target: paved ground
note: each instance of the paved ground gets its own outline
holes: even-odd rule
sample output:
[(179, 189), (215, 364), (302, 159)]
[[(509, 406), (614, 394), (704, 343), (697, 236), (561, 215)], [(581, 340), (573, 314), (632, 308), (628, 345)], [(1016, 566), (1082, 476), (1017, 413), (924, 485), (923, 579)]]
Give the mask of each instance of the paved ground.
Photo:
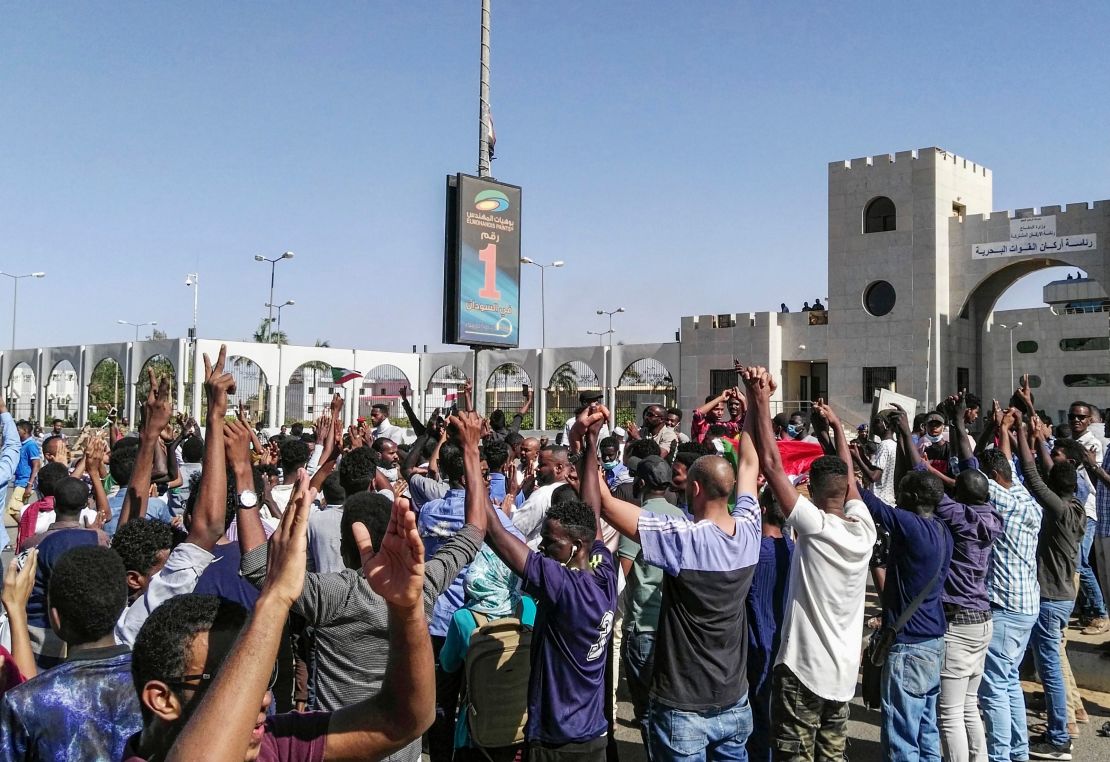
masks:
[[(1092, 721), (1088, 724), (1079, 726), (1080, 736), (1074, 741), (1073, 758), (1078, 761), (1088, 760), (1105, 762), (1110, 759), (1110, 738), (1097, 736), (1097, 731), (1106, 722), (1110, 722), (1110, 694), (1083, 691), (1086, 707)], [(880, 749), (879, 712), (866, 709), (860, 700), (852, 701), (849, 729), (849, 743), (847, 759), (853, 762), (884, 762)], [(621, 762), (647, 762), (641, 744), (638, 730), (631, 726), (631, 705), (622, 701), (618, 708), (618, 724), (617, 737)], [(1028, 705), (1040, 700), (1040, 687), (1035, 683), (1024, 683)], [(1041, 721), (1032, 712), (1029, 716), (1030, 724)]]

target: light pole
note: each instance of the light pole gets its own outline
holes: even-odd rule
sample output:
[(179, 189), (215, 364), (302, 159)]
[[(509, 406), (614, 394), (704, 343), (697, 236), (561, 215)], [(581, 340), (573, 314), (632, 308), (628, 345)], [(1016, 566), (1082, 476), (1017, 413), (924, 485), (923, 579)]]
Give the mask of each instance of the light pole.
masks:
[(551, 268), (559, 268), (563, 267), (565, 263), (561, 260), (557, 260), (547, 265), (541, 264), (528, 257), (521, 257), (519, 261), (523, 264), (528, 264), (536, 266), (541, 269), (541, 349), (546, 348), (545, 323), (545, 289), (544, 274), (546, 269)]
[(16, 343), (16, 320), (17, 316), (18, 284), (19, 280), (26, 278), (41, 278), (45, 277), (45, 272), (36, 272), (28, 274), (17, 275), (0, 271), (0, 274), (13, 280), (13, 301), (11, 349), (14, 350)]
[(1013, 354), (1014, 350), (1013, 335), (1013, 328), (1020, 327), (1024, 324), (1019, 320), (1014, 326), (1008, 326), (1004, 324), (999, 324), (1000, 328), (1005, 329), (1009, 331), (1009, 342), (1010, 372), (1011, 381), (1016, 387), (1017, 383), (1014, 374), (1014, 361)]
[(156, 326), (158, 321), (153, 321), (138, 323), (129, 322), (121, 319), (116, 321), (118, 324), (131, 326), (135, 328), (135, 342), (139, 342), (139, 329), (148, 326)]
[(186, 278), (185, 285), (192, 288), (194, 293), (193, 304), (192, 327), (192, 333), (191, 338), (195, 341), (197, 337), (198, 305), (199, 299), (199, 273), (189, 273)]
[(614, 310), (606, 310), (600, 309), (596, 310), (596, 314), (601, 315), (607, 315), (609, 319), (609, 329), (607, 332), (609, 335), (609, 345), (612, 346), (612, 335), (614, 331), (612, 327), (612, 320), (614, 314), (625, 312), (625, 308), (619, 307)]
[[(277, 323), (279, 334), (280, 337), (281, 333), (281, 312), (284, 307), (295, 305), (295, 300), (290, 299), (281, 304), (276, 304), (269, 302), (263, 305), (271, 309), (271, 315), (272, 313), (272, 309), (276, 308), (278, 312)], [(267, 333), (270, 333), (269, 328)]]
[[(290, 251), (285, 251), (278, 257), (272, 258), (267, 258), (259, 254), (254, 255), (255, 261), (262, 262), (267, 262), (271, 264), (271, 271), (270, 288), (268, 304), (273, 302), (273, 296), (275, 277), (276, 263), (279, 261), (294, 258), (294, 253)], [(272, 322), (272, 310), (268, 315), (266, 337), (267, 344), (269, 342)]]
[(599, 340), (599, 346), (603, 346), (603, 337), (607, 335), (611, 335), (613, 333), (612, 329), (605, 331), (597, 331), (587, 330), (587, 334), (590, 335), (598, 336)]

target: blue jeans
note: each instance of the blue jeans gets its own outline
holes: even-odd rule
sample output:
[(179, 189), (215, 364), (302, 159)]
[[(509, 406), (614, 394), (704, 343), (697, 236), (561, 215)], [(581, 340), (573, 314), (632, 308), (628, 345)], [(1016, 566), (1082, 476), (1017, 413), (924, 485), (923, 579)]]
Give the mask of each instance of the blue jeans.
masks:
[(700, 712), (684, 711), (665, 706), (652, 699), (649, 711), (649, 758), (654, 762), (747, 762), (746, 742), (753, 726), (751, 709), (746, 696), (734, 705), (723, 709)]
[(1067, 696), (1060, 655), (1062, 633), (1066, 629), (1074, 602), (1069, 600), (1053, 601), (1041, 599), (1039, 617), (1032, 629), (1030, 640), (1036, 666), (1044, 690), (1047, 712), (1047, 724), (1046, 737), (1053, 744), (1065, 746), (1071, 741), (1067, 728)]
[(994, 608), (992, 612), (993, 620), (993, 631), (984, 666), (983, 678), (979, 690), (980, 708), (983, 716), (987, 741), (988, 759), (992, 762), (1007, 762), (1028, 759), (1028, 738), (1024, 697), (1020, 684), (1019, 671), (1032, 628), (1037, 619), (1037, 614), (1025, 614)]
[(1093, 569), (1090, 564), (1090, 555), (1097, 528), (1097, 521), (1088, 517), (1079, 551), (1078, 568), (1081, 589), (1084, 601), (1082, 611), (1088, 618), (1107, 618), (1107, 609), (1099, 584)]
[(895, 643), (891, 648), (882, 671), (881, 694), (881, 744), (884, 760), (891, 762), (916, 762), (920, 760), (940, 761), (941, 742), (938, 724), (937, 707), (940, 689), (944, 649), (943, 636), (913, 644)]
[(640, 728), (642, 741), (646, 752), (648, 751), (649, 727), (649, 713), (650, 689), (652, 678), (655, 635), (654, 631), (637, 632), (631, 629), (625, 631), (621, 644), (623, 669), (630, 696), (635, 721)]

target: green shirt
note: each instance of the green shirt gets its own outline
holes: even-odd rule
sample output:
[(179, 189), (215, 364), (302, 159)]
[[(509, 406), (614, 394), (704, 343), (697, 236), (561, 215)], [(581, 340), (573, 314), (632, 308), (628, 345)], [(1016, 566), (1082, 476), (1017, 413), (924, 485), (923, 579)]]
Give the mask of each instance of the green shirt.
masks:
[[(625, 629), (635, 632), (654, 632), (657, 627), (660, 612), (662, 592), (661, 585), (665, 574), (661, 568), (647, 564), (644, 560), (639, 544), (629, 538), (621, 536), (618, 548), (618, 555), (622, 558), (634, 559), (626, 581), (626, 606)], [(642, 509), (656, 514), (684, 517), (686, 513), (662, 498), (651, 498), (642, 505)]]

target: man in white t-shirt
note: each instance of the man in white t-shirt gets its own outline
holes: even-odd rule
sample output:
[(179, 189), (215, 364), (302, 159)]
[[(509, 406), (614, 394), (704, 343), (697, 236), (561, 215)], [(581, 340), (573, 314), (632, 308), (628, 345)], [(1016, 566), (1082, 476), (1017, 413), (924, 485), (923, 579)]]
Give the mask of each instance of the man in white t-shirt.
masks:
[(521, 506), (512, 511), (510, 518), (532, 550), (537, 550), (541, 539), (540, 533), (547, 513), (551, 505), (552, 493), (565, 482), (566, 476), (571, 467), (568, 458), (568, 448), (557, 445), (550, 445), (540, 450), (536, 474), (537, 487), (524, 502)]
[(870, 462), (865, 461), (862, 451), (857, 451), (859, 456), (855, 461), (855, 465), (863, 471), (864, 475), (873, 485), (873, 492), (890, 505), (896, 504), (895, 473), (898, 447), (894, 431), (887, 416), (890, 411), (877, 415), (872, 424), (872, 433), (880, 439), (874, 459)]
[[(1107, 617), (1106, 602), (1090, 563), (1090, 555), (1097, 529), (1098, 520), (1096, 487), (1083, 465), (1077, 463), (1077, 475), (1079, 480), (1085, 483), (1088, 491), (1084, 504), (1085, 514), (1085, 531), (1080, 548), (1078, 571), (1085, 604), (1080, 617), (1085, 635), (1100, 635), (1110, 631), (1110, 621)], [(1093, 454), (1096, 463), (1101, 463), (1104, 456), (1104, 447), (1101, 439), (1090, 430), (1094, 412), (1088, 403), (1078, 401), (1071, 404), (1068, 413), (1068, 426), (1075, 441), (1085, 450)]]
[(815, 410), (826, 419), (836, 439), (839, 456), (823, 456), (812, 463), (809, 484), (813, 502), (798, 495), (789, 476), (784, 472), (771, 424), (770, 395), (775, 390), (768, 374), (762, 384), (745, 376), (751, 413), (756, 419), (754, 430), (761, 470), (796, 536), (780, 644), (773, 675), (772, 704), (774, 757), (841, 759), (845, 753), (850, 700), (854, 697), (860, 661), (860, 626), (863, 621), (868, 564), (876, 535), (874, 523), (856, 488), (850, 453), (840, 421), (830, 408), (820, 403)]

